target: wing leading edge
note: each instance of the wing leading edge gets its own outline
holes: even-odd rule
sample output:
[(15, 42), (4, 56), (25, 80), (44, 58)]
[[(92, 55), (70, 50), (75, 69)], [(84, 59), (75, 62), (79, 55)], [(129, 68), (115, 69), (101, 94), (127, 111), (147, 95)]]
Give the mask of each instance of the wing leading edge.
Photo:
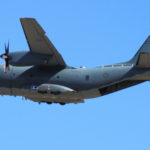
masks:
[(61, 66), (65, 67), (66, 65), (66, 64), (63, 59), (59, 52), (57, 50), (52, 43), (45, 34), (45, 32), (39, 24), (34, 18), (22, 18), (20, 19), (22, 27), (26, 37), (30, 50), (30, 52), (38, 54), (47, 55), (49, 55), (49, 59), (47, 63), (48, 66)]

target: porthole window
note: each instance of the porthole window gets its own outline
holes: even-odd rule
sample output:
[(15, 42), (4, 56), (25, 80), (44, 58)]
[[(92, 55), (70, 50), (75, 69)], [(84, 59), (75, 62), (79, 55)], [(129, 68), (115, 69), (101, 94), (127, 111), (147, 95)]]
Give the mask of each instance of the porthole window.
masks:
[(88, 76), (90, 75), (86, 75), (85, 79), (87, 80), (85, 81), (88, 81), (90, 77)]

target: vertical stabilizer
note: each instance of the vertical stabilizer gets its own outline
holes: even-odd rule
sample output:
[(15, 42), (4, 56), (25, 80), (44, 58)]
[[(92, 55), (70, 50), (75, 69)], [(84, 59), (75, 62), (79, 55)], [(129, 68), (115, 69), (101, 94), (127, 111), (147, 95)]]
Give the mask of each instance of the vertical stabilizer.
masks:
[(130, 61), (130, 63), (132, 63), (136, 65), (138, 67), (146, 68), (150, 68), (150, 36), (149, 36), (140, 48), (136, 54)]

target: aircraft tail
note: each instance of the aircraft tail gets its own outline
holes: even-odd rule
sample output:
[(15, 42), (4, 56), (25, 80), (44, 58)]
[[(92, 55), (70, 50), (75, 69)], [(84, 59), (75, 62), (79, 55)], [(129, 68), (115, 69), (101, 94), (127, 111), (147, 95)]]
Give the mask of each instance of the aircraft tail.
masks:
[(135, 66), (143, 68), (150, 68), (150, 36), (149, 36), (140, 48), (136, 54), (129, 62), (133, 64), (135, 64)]

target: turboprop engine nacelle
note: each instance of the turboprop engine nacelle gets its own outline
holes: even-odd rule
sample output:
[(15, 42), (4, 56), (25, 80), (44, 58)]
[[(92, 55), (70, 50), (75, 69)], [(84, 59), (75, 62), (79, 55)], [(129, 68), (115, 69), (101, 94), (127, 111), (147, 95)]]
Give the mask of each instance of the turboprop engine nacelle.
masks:
[(8, 62), (10, 65), (17, 66), (26, 66), (39, 65), (43, 65), (47, 64), (49, 59), (50, 59), (50, 56), (48, 55), (37, 54), (30, 52), (22, 51), (18, 51), (20, 52), (13, 52), (8, 54)]

